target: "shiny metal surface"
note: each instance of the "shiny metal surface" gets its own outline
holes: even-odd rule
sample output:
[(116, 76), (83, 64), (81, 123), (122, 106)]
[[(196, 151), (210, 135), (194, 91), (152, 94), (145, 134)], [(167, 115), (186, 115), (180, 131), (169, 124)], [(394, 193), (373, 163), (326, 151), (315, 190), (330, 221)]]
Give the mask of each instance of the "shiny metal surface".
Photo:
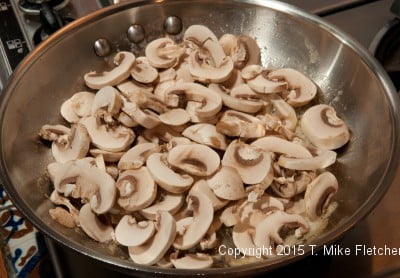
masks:
[(107, 39), (103, 38), (99, 38), (94, 42), (94, 46), (93, 47), (95, 52), (97, 56), (102, 57), (106, 56), (110, 54), (112, 49), (110, 43)]
[(127, 33), (128, 40), (133, 43), (138, 43), (142, 42), (145, 38), (145, 32), (144, 27), (138, 24), (134, 24), (130, 26), (129, 27)]
[(165, 19), (164, 23), (164, 27), (165, 31), (169, 34), (175, 35), (180, 33), (181, 32), (183, 27), (182, 25), (182, 21), (179, 17), (175, 16), (169, 16)]
[[(126, 259), (126, 251), (93, 242), (81, 233), (63, 228), (49, 218), (48, 209), (53, 205), (43, 196), (50, 193), (51, 185), (43, 176), (47, 163), (52, 160), (49, 148), (38, 143), (36, 134), (42, 124), (60, 122), (59, 107), (63, 101), (77, 91), (83, 89), (82, 74), (105, 65), (104, 58), (97, 57), (92, 50), (93, 41), (100, 37), (107, 37), (110, 41), (119, 45), (121, 49), (131, 47), (126, 41), (126, 30), (133, 22), (146, 26), (146, 42), (162, 35), (164, 19), (172, 14), (181, 17), (184, 27), (198, 23), (207, 25), (219, 36), (224, 33), (247, 34), (256, 37), (263, 51), (262, 62), (272, 67), (293, 67), (310, 76), (320, 88), (319, 99), (333, 105), (341, 116), (346, 119), (352, 132), (352, 139), (349, 145), (340, 152), (338, 162), (332, 170), (338, 175), (341, 188), (336, 198), (340, 206), (330, 220), (329, 227), (312, 243), (320, 246), (332, 242), (366, 216), (382, 197), (391, 183), (398, 163), (399, 151), (399, 125), (398, 100), (393, 87), (379, 64), (361, 47), (346, 35), (316, 17), (288, 5), (273, 1), (230, 1), (194, 0), (189, 2), (177, 0), (157, 3), (152, 1), (138, 1), (122, 4), (104, 9), (72, 23), (34, 50), (15, 72), (3, 94), (0, 107), (1, 175), (7, 191), (15, 204), (35, 226), (54, 239), (82, 253), (108, 263), (120, 271), (137, 276), (164, 274), (173, 276), (194, 275), (193, 271), (162, 269), (137, 265)], [(250, 275), (275, 268), (299, 259), (293, 255), (242, 266), (220, 269), (200, 270), (195, 273), (213, 276), (229, 276)]]

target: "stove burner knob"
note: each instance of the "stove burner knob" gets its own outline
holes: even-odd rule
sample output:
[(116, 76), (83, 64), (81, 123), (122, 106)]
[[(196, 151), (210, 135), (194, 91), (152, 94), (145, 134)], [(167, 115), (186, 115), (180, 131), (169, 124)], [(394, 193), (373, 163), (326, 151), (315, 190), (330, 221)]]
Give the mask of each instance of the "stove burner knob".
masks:
[(94, 44), (94, 50), (97, 56), (102, 57), (109, 55), (111, 52), (111, 46), (108, 40), (104, 38), (100, 38), (96, 40)]
[(55, 32), (59, 29), (63, 27), (64, 23), (61, 17), (55, 12), (53, 10), (47, 3), (43, 3), (41, 4), (40, 13), (40, 19), (41, 19), (44, 32), (49, 35)]
[(142, 42), (145, 38), (145, 33), (144, 29), (141, 25), (137, 24), (133, 24), (128, 28), (127, 35), (129, 41), (133, 43), (138, 43)]
[(164, 24), (164, 28), (167, 33), (173, 35), (179, 34), (181, 31), (183, 26), (182, 22), (180, 18), (176, 16), (170, 16), (166, 18)]

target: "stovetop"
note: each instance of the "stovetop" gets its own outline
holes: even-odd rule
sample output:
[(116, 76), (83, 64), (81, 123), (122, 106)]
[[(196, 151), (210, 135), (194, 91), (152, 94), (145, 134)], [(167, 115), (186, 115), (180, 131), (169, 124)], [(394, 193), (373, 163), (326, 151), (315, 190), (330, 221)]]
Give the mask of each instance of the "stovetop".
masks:
[[(376, 49), (377, 39), (381, 35), (383, 30), (393, 23), (394, 15), (389, 11), (393, 0), (309, 0), (305, 1), (297, 0), (285, 0), (289, 3), (321, 16), (355, 38), (366, 48)], [(318, 256), (310, 257), (272, 275), (276, 277), (289, 274), (295, 271), (298, 276), (304, 275), (334, 277), (342, 276), (349, 277), (400, 277), (400, 256), (378, 256)], [(400, 194), (400, 172), (385, 197), (373, 212), (353, 229), (345, 234), (339, 243), (342, 248), (350, 247), (352, 250), (357, 243), (369, 247), (381, 247), (400, 248), (400, 203), (397, 198)], [(48, 250), (53, 261), (54, 271), (58, 277), (101, 277), (110, 277), (110, 271), (104, 268), (102, 264), (94, 262), (90, 259), (71, 250), (62, 247), (47, 240)], [(18, 33), (18, 28), (9, 29), (9, 39), (5, 42), (0, 43), (0, 54), (5, 51), (4, 47), (12, 46), (11, 51), (19, 58), (27, 53), (35, 47), (33, 37), (40, 24), (35, 15), (26, 15), (18, 9), (16, 0), (0, 0), (0, 24), (6, 9), (15, 12), (18, 21), (26, 27)], [(101, 5), (100, 1), (90, 0), (72, 0), (61, 12), (61, 16), (75, 18), (82, 16), (91, 11), (98, 9)], [(0, 58), (0, 91), (7, 77), (17, 62), (6, 66)], [(13, 36), (21, 37), (18, 42)], [(83, 267), (86, 265), (91, 265), (96, 267)], [(112, 277), (120, 277), (114, 273)], [(394, 62), (400, 65), (400, 60)], [(391, 60), (399, 58), (395, 56)], [(4, 67), (8, 72), (4, 73)]]

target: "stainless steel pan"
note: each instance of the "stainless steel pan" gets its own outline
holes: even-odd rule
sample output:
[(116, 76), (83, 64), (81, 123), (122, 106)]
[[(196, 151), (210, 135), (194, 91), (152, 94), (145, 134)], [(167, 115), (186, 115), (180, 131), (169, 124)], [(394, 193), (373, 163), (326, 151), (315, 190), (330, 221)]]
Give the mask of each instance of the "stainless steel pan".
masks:
[[(59, 111), (60, 104), (73, 93), (83, 88), (82, 76), (88, 71), (105, 66), (104, 59), (96, 56), (93, 51), (93, 42), (100, 37), (107, 38), (121, 49), (131, 48), (126, 36), (126, 31), (131, 24), (138, 23), (145, 27), (147, 41), (163, 35), (163, 20), (171, 14), (181, 18), (185, 27), (194, 24), (206, 24), (219, 36), (224, 33), (247, 34), (256, 38), (262, 49), (262, 62), (273, 67), (291, 67), (305, 73), (313, 79), (321, 89), (319, 96), (322, 101), (332, 104), (349, 125), (352, 132), (352, 140), (340, 153), (338, 161), (333, 170), (339, 178), (341, 188), (336, 198), (340, 206), (330, 220), (328, 228), (313, 242), (319, 246), (332, 242), (348, 230), (371, 211), (386, 191), (392, 180), (397, 167), (399, 152), (399, 123), (398, 102), (393, 86), (379, 64), (359, 45), (340, 31), (316, 17), (288, 5), (273, 1), (235, 1), (195, 0), (190, 1), (136, 1), (115, 6), (101, 10), (72, 23), (35, 49), (22, 63), (14, 73), (3, 93), (0, 109), (1, 177), (7, 191), (15, 204), (32, 223), (48, 236), (82, 253), (112, 265), (121, 271), (140, 276), (161, 273), (173, 276), (194, 274), (185, 270), (165, 269), (137, 265), (125, 259), (126, 255), (122, 249), (117, 249), (117, 255), (113, 254), (107, 246), (96, 243), (81, 233), (61, 227), (50, 218), (48, 210), (52, 205), (45, 195), (51, 191), (51, 185), (41, 177), (47, 164), (52, 158), (48, 148), (38, 143), (36, 134), (44, 123), (56, 123), (60, 122)], [(216, 276), (233, 276), (254, 274), (288, 264), (300, 257), (286, 256), (238, 267), (203, 270), (195, 273)]]

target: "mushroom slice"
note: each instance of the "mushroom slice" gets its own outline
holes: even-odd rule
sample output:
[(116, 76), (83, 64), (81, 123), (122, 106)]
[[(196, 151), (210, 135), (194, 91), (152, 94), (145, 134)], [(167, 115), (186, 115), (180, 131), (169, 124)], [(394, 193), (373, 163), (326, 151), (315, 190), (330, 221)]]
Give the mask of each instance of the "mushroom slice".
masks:
[(283, 240), (279, 234), (280, 230), (284, 227), (291, 228), (297, 228), (295, 232), (296, 236), (299, 237), (308, 232), (309, 228), (307, 223), (304, 218), (299, 215), (293, 214), (289, 214), (281, 210), (277, 210), (268, 215), (256, 226), (255, 233), (253, 238), (254, 242), (257, 247), (268, 248), (274, 244), (278, 245), (283, 243)]
[(98, 125), (96, 117), (92, 116), (82, 120), (81, 123), (85, 126), (87, 130), (93, 145), (100, 149), (107, 151), (114, 152), (119, 152), (124, 150), (132, 143), (135, 138), (135, 135), (132, 129), (121, 126), (117, 126), (112, 129), (108, 129), (106, 125), (102, 124)]
[(113, 87), (109, 86), (106, 86), (102, 88), (96, 93), (91, 109), (91, 113), (93, 116), (96, 115), (97, 111), (101, 109), (103, 109), (107, 111), (110, 115), (116, 115), (120, 110), (122, 105), (122, 101), (119, 95), (119, 94), (118, 90)]
[(237, 136), (247, 138), (257, 138), (265, 136), (265, 129), (261, 121), (257, 118), (248, 114), (240, 112), (233, 110), (226, 110), (220, 120), (216, 126), (217, 131), (226, 135), (231, 136)]
[(241, 177), (243, 182), (247, 184), (255, 184), (260, 183), (268, 176), (269, 170), (271, 166), (271, 158), (269, 153), (263, 151), (262, 149), (249, 145), (237, 140), (235, 140), (230, 143), (223, 157), (222, 162), (222, 166), (229, 166), (235, 168), (238, 172)]
[[(158, 83), (162, 83), (168, 81), (176, 79), (177, 73), (174, 68), (170, 68), (162, 71), (161, 71), (158, 73), (159, 77)], [(193, 82), (192, 80), (191, 82)]]
[(224, 207), (228, 204), (228, 201), (226, 200), (222, 200), (216, 196), (210, 188), (206, 181), (204, 180), (199, 180), (194, 184), (189, 192), (189, 194), (193, 191), (199, 191), (205, 194), (211, 201), (212, 202), (214, 211), (216, 211)]
[(141, 143), (143, 144), (138, 144), (133, 147), (123, 154), (121, 158), (118, 163), (118, 168), (121, 170), (138, 169), (142, 166), (143, 166), (147, 158), (152, 154), (160, 151), (160, 147), (156, 144), (152, 143)]
[(187, 250), (193, 247), (198, 244), (207, 232), (213, 220), (214, 212), (212, 203), (210, 199), (203, 193), (199, 191), (191, 191), (187, 198), (188, 200), (188, 206), (193, 212), (193, 222), (189, 225), (187, 227), (182, 236), (178, 234), (173, 245), (176, 249), (183, 250)]
[(241, 76), (245, 81), (251, 80), (255, 78), (260, 75), (263, 71), (264, 70), (262, 66), (258, 65), (251, 65), (247, 66), (241, 70)]
[(135, 64), (134, 65), (131, 70), (131, 76), (137, 81), (141, 83), (151, 83), (157, 79), (159, 75), (157, 70), (149, 64), (149, 63), (146, 57), (138, 57)]
[(64, 206), (68, 209), (66, 210), (61, 207), (57, 207), (49, 210), (51, 217), (59, 223), (69, 228), (73, 228), (79, 225), (79, 211), (71, 204), (70, 200), (62, 196), (55, 190), (54, 190), (50, 196), (50, 201), (55, 204)]
[(124, 102), (124, 104), (122, 108), (123, 113), (124, 112), (134, 120), (142, 126), (148, 129), (151, 129), (155, 127), (160, 124), (160, 120), (159, 119), (158, 114), (149, 109), (146, 109), (142, 110), (136, 103), (128, 102)]
[(187, 191), (193, 183), (193, 178), (188, 175), (181, 175), (175, 172), (170, 168), (169, 168), (166, 156), (160, 153), (154, 153), (147, 158), (146, 164), (150, 173), (158, 185), (167, 191), (173, 193), (181, 193)]
[(55, 141), (59, 144), (65, 145), (68, 144), (69, 140), (69, 136), (71, 133), (71, 129), (65, 126), (61, 125), (57, 124), (59, 125), (46, 125), (42, 126), (39, 132), (39, 136), (44, 139), (50, 141)]
[(311, 158), (312, 156), (310, 152), (306, 148), (299, 144), (291, 142), (281, 138), (273, 136), (265, 136), (267, 137), (260, 138), (254, 141), (251, 145), (262, 149), (267, 152), (279, 153), (290, 157), (299, 158)]
[(118, 122), (119, 122), (126, 127), (132, 128), (138, 126), (138, 124), (132, 117), (125, 113), (126, 112), (121, 111), (118, 115), (117, 118)]
[(190, 121), (190, 117), (189, 115), (184, 109), (180, 108), (176, 108), (164, 113), (159, 116), (159, 119), (162, 123), (173, 126), (179, 126), (184, 124)]
[(283, 126), (292, 131), (294, 131), (297, 125), (297, 118), (296, 113), (292, 106), (291, 106), (284, 101), (282, 100), (273, 100), (272, 103), (276, 113), (278, 117), (281, 121), (283, 125)]
[(134, 54), (126, 51), (122, 51), (117, 53), (114, 58), (114, 64), (117, 66), (110, 71), (101, 72), (103, 73), (91, 72), (85, 74), (84, 79), (86, 84), (89, 88), (96, 89), (100, 89), (108, 85), (112, 86), (116, 85), (120, 83), (129, 77), (131, 69), (136, 59)]
[(313, 172), (309, 173), (305, 172), (297, 172), (290, 177), (282, 177), (274, 178), (274, 182), (271, 187), (276, 194), (284, 198), (291, 198), (298, 194), (303, 193), (306, 189), (308, 184), (315, 178), (315, 174)]
[(151, 66), (158, 68), (169, 68), (174, 66), (179, 62), (180, 56), (184, 53), (184, 49), (174, 43), (171, 39), (167, 38), (161, 38), (154, 40), (147, 45), (145, 50), (145, 54)]
[(208, 176), (212, 174), (216, 171), (219, 166), (220, 162), (219, 156), (214, 150), (207, 146), (199, 144), (192, 144), (188, 145), (179, 145), (170, 150), (168, 154), (168, 163), (188, 173), (199, 176)]
[(137, 222), (135, 218), (129, 215), (124, 215), (121, 219), (115, 229), (115, 237), (117, 242), (122, 245), (128, 247), (141, 245), (148, 241), (154, 234), (156, 230), (153, 221), (145, 221)]
[(165, 103), (171, 107), (184, 108), (186, 107), (187, 101), (199, 102), (202, 105), (196, 110), (196, 114), (201, 117), (205, 117), (212, 116), (218, 113), (222, 106), (222, 99), (217, 93), (210, 89), (206, 87), (196, 83), (181, 83), (167, 89), (165, 93)]
[(219, 219), (226, 227), (231, 227), (237, 224), (239, 219), (239, 214), (238, 216), (239, 210), (239, 205), (236, 203), (232, 204), (223, 209)]
[(116, 185), (119, 191), (118, 205), (124, 209), (128, 211), (135, 211), (140, 210), (147, 207), (155, 200), (157, 192), (157, 187), (152, 177), (146, 167), (142, 167), (136, 170), (128, 170), (119, 175)]
[(91, 155), (95, 157), (99, 155), (102, 155), (105, 162), (116, 162), (120, 160), (121, 158), (125, 153), (126, 152), (112, 152), (99, 149), (90, 149), (89, 151)]
[(246, 223), (238, 223), (233, 227), (232, 234), (232, 238), (233, 242), (236, 247), (240, 252), (246, 256), (254, 256), (256, 255), (254, 251), (257, 248), (253, 241), (251, 234), (254, 230), (254, 228), (250, 226)]
[(246, 194), (241, 177), (236, 169), (228, 166), (223, 166), (215, 175), (206, 181), (208, 185), (217, 197), (227, 200), (238, 200), (246, 197)]
[(175, 268), (180, 269), (203, 269), (210, 268), (213, 264), (213, 260), (211, 256), (205, 254), (199, 253), (195, 253), (197, 254), (188, 254), (180, 258), (176, 258), (176, 259), (171, 258), (171, 261)]
[(328, 172), (324, 172), (312, 181), (307, 187), (306, 192), (304, 197), (307, 216), (313, 221), (318, 219), (326, 210), (332, 198), (338, 190), (338, 182), (336, 178), (332, 173)]
[(288, 169), (297, 170), (313, 170), (322, 169), (327, 167), (331, 165), (336, 162), (337, 153), (333, 151), (325, 150), (318, 150), (316, 156), (309, 158), (291, 158), (283, 156), (279, 157), (278, 161), (278, 165)]
[(168, 192), (163, 192), (158, 200), (150, 206), (141, 210), (140, 213), (146, 218), (151, 220), (155, 220), (156, 218), (157, 211), (166, 211), (173, 215), (181, 208), (184, 203), (184, 198), (182, 194), (172, 194)]
[(76, 123), (78, 122), (80, 118), (79, 117), (73, 109), (71, 99), (67, 99), (61, 106), (60, 111), (61, 115), (67, 122), (72, 123)]
[(205, 123), (198, 123), (200, 124), (195, 124), (188, 127), (182, 132), (182, 135), (198, 143), (206, 145), (217, 149), (226, 150), (227, 144), (225, 136), (217, 131), (215, 126), (211, 124)]
[(308, 103), (315, 97), (317, 92), (317, 88), (315, 84), (311, 80), (301, 73), (293, 69), (289, 68), (285, 68), (272, 71), (268, 74), (268, 78), (273, 79), (281, 79), (285, 80), (288, 84), (288, 88), (290, 92), (287, 98), (287, 102), (294, 107), (302, 106)]
[(82, 91), (84, 92), (79, 92), (74, 94), (70, 99), (71, 103), (71, 106), (75, 113), (80, 117), (85, 117), (90, 116), (93, 102), (95, 97), (95, 94), (90, 92)]
[(122, 95), (128, 99), (129, 101), (133, 101), (131, 99), (132, 95), (139, 93), (152, 93), (154, 87), (148, 84), (142, 84), (137, 82), (133, 80), (128, 80), (117, 85), (118, 90), (120, 91)]
[(145, 139), (156, 144), (161, 144), (164, 142), (169, 142), (172, 138), (179, 137), (180, 137), (180, 133), (169, 126), (167, 125), (162, 124), (162, 125), (157, 126), (157, 128), (149, 129), (144, 130), (143, 135)]
[(306, 111), (301, 119), (300, 125), (305, 136), (317, 147), (329, 150), (337, 149), (347, 143), (350, 138), (350, 133), (345, 123), (337, 116), (334, 108), (328, 105), (320, 104), (311, 107)]
[(254, 65), (260, 63), (260, 50), (258, 46), (256, 41), (252, 38), (245, 35), (241, 35), (237, 37), (233, 35), (229, 34), (224, 34), (219, 40), (227, 56), (231, 56), (236, 68), (240, 69), (248, 65)]
[(116, 191), (115, 182), (112, 177), (102, 170), (91, 166), (86, 163), (80, 163), (77, 161), (71, 161), (66, 163), (55, 172), (54, 182), (54, 186), (57, 191), (67, 196), (71, 195), (74, 198), (81, 198), (83, 203), (90, 202), (91, 209), (98, 214), (102, 214), (110, 210), (113, 206), (115, 202)]
[[(252, 79), (248, 79), (247, 81), (247, 85), (252, 89), (258, 93), (263, 94), (277, 93), (282, 92), (286, 90), (288, 85), (287, 82), (277, 78), (275, 79), (270, 78), (269, 75), (270, 71), (268, 70), (263, 70), (261, 73)], [(242, 76), (243, 78), (243, 73)]]
[(73, 127), (70, 133), (67, 144), (61, 144), (57, 142), (57, 140), (52, 143), (52, 153), (56, 161), (63, 163), (69, 161), (74, 160), (85, 157), (89, 149), (90, 143), (90, 139), (87, 130), (81, 124), (77, 124), (77, 125)]
[(163, 211), (159, 211), (157, 217), (155, 226), (157, 231), (156, 233), (149, 241), (142, 245), (134, 247), (128, 247), (129, 254), (132, 260), (136, 263), (144, 265), (152, 265), (159, 261), (163, 257), (170, 247), (174, 241), (176, 234), (176, 223), (173, 217), (170, 213)]
[(112, 235), (114, 231), (111, 225), (107, 225), (101, 222), (96, 215), (91, 209), (90, 205), (86, 204), (80, 209), (79, 214), (79, 219), (80, 225), (84, 232), (91, 238), (99, 242), (107, 242), (112, 240)]

